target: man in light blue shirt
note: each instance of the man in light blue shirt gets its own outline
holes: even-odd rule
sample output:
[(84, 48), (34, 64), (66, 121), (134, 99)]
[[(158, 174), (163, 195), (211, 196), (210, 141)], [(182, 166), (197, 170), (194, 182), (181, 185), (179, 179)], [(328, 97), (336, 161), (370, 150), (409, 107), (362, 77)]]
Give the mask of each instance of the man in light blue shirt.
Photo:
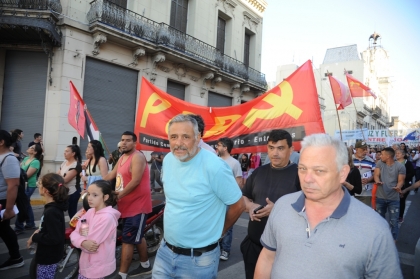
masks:
[[(190, 116), (181, 114), (176, 116), (169, 122), (168, 135), (171, 151), (164, 159), (162, 170), (162, 181), (165, 187), (166, 203), (164, 219), (164, 239), (157, 253), (154, 265), (152, 278), (216, 278), (217, 274), (220, 252), (218, 241), (221, 237), (237, 220), (245, 208), (242, 198), (242, 194), (236, 182), (228, 165), (220, 158), (208, 151), (198, 147), (200, 136), (196, 120)], [(230, 206), (226, 213), (226, 205)]]

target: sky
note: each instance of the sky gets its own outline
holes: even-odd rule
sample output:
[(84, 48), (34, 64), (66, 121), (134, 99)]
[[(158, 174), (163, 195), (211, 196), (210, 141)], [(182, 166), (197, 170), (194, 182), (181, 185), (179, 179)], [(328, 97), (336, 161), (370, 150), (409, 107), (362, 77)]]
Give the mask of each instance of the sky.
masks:
[(399, 116), (400, 120), (407, 122), (420, 121), (420, 0), (354, 0), (350, 1), (334, 0), (292, 0), (266, 0), (268, 4), (263, 16), (262, 65), (261, 71), (266, 75), (267, 82), (275, 81), (276, 77), (277, 66), (294, 63), (300, 66), (309, 59), (313, 59), (313, 66), (318, 69), (323, 60), (327, 49), (337, 47), (357, 44), (359, 54), (369, 46), (369, 38), (375, 31), (381, 35), (383, 48), (389, 52), (393, 86), (393, 91), (389, 96), (390, 116)]

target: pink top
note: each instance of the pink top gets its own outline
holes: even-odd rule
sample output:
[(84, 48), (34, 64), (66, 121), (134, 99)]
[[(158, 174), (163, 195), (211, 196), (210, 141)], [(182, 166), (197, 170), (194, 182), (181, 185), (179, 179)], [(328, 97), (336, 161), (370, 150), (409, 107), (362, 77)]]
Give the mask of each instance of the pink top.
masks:
[[(115, 252), (116, 242), (116, 229), (118, 224), (118, 220), (121, 214), (110, 206), (97, 211), (93, 208), (89, 209), (85, 215), (80, 219), (86, 219), (89, 228), (87, 236), (81, 236), (79, 232), (81, 227), (81, 220), (79, 220), (75, 229), (70, 236), (72, 244), (76, 247), (82, 250), (81, 256), (79, 262), (79, 271), (82, 276), (89, 278), (102, 278), (114, 272), (116, 268)], [(81, 247), (82, 242), (86, 240), (94, 240), (99, 246), (96, 252), (90, 252)]]

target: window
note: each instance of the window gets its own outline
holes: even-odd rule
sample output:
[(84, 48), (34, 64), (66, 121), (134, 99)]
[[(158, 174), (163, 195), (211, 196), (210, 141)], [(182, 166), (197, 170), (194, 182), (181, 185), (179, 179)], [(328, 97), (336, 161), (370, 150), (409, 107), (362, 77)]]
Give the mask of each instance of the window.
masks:
[(124, 8), (127, 8), (127, 0), (109, 0), (107, 1), (118, 5)]
[(216, 48), (222, 53), (220, 54), (224, 54), (225, 41), (226, 25), (226, 21), (220, 17), (218, 17), (217, 34), (217, 39)]
[(208, 94), (208, 107), (227, 107), (232, 106), (232, 98), (227, 96), (223, 95), (213, 92), (209, 91)]
[(243, 63), (246, 65), (244, 66), (249, 66), (250, 48), (251, 35), (245, 33), (244, 50), (244, 56)]
[(187, 22), (188, 4), (188, 0), (172, 0), (171, 6), (170, 25), (171, 26), (185, 33), (186, 33)]
[(184, 100), (185, 98), (185, 85), (168, 80), (167, 85), (167, 93), (179, 99)]

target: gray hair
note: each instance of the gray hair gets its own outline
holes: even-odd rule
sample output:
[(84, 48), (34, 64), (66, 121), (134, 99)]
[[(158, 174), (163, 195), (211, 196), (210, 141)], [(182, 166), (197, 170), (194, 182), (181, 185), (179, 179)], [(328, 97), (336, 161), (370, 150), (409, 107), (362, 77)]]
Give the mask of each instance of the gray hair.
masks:
[[(348, 164), (348, 151), (345, 145), (342, 141), (333, 138), (327, 134), (314, 134), (305, 137), (301, 143), (301, 154), (307, 147), (333, 147), (336, 152), (336, 164), (339, 172), (343, 167), (343, 166)], [(322, 156), (322, 154), (319, 155)]]
[(188, 114), (179, 114), (170, 120), (168, 127), (168, 133), (172, 124), (177, 123), (185, 122), (189, 122), (192, 123), (193, 127), (194, 133), (195, 138), (198, 138), (199, 133), (198, 124), (196, 120)]

